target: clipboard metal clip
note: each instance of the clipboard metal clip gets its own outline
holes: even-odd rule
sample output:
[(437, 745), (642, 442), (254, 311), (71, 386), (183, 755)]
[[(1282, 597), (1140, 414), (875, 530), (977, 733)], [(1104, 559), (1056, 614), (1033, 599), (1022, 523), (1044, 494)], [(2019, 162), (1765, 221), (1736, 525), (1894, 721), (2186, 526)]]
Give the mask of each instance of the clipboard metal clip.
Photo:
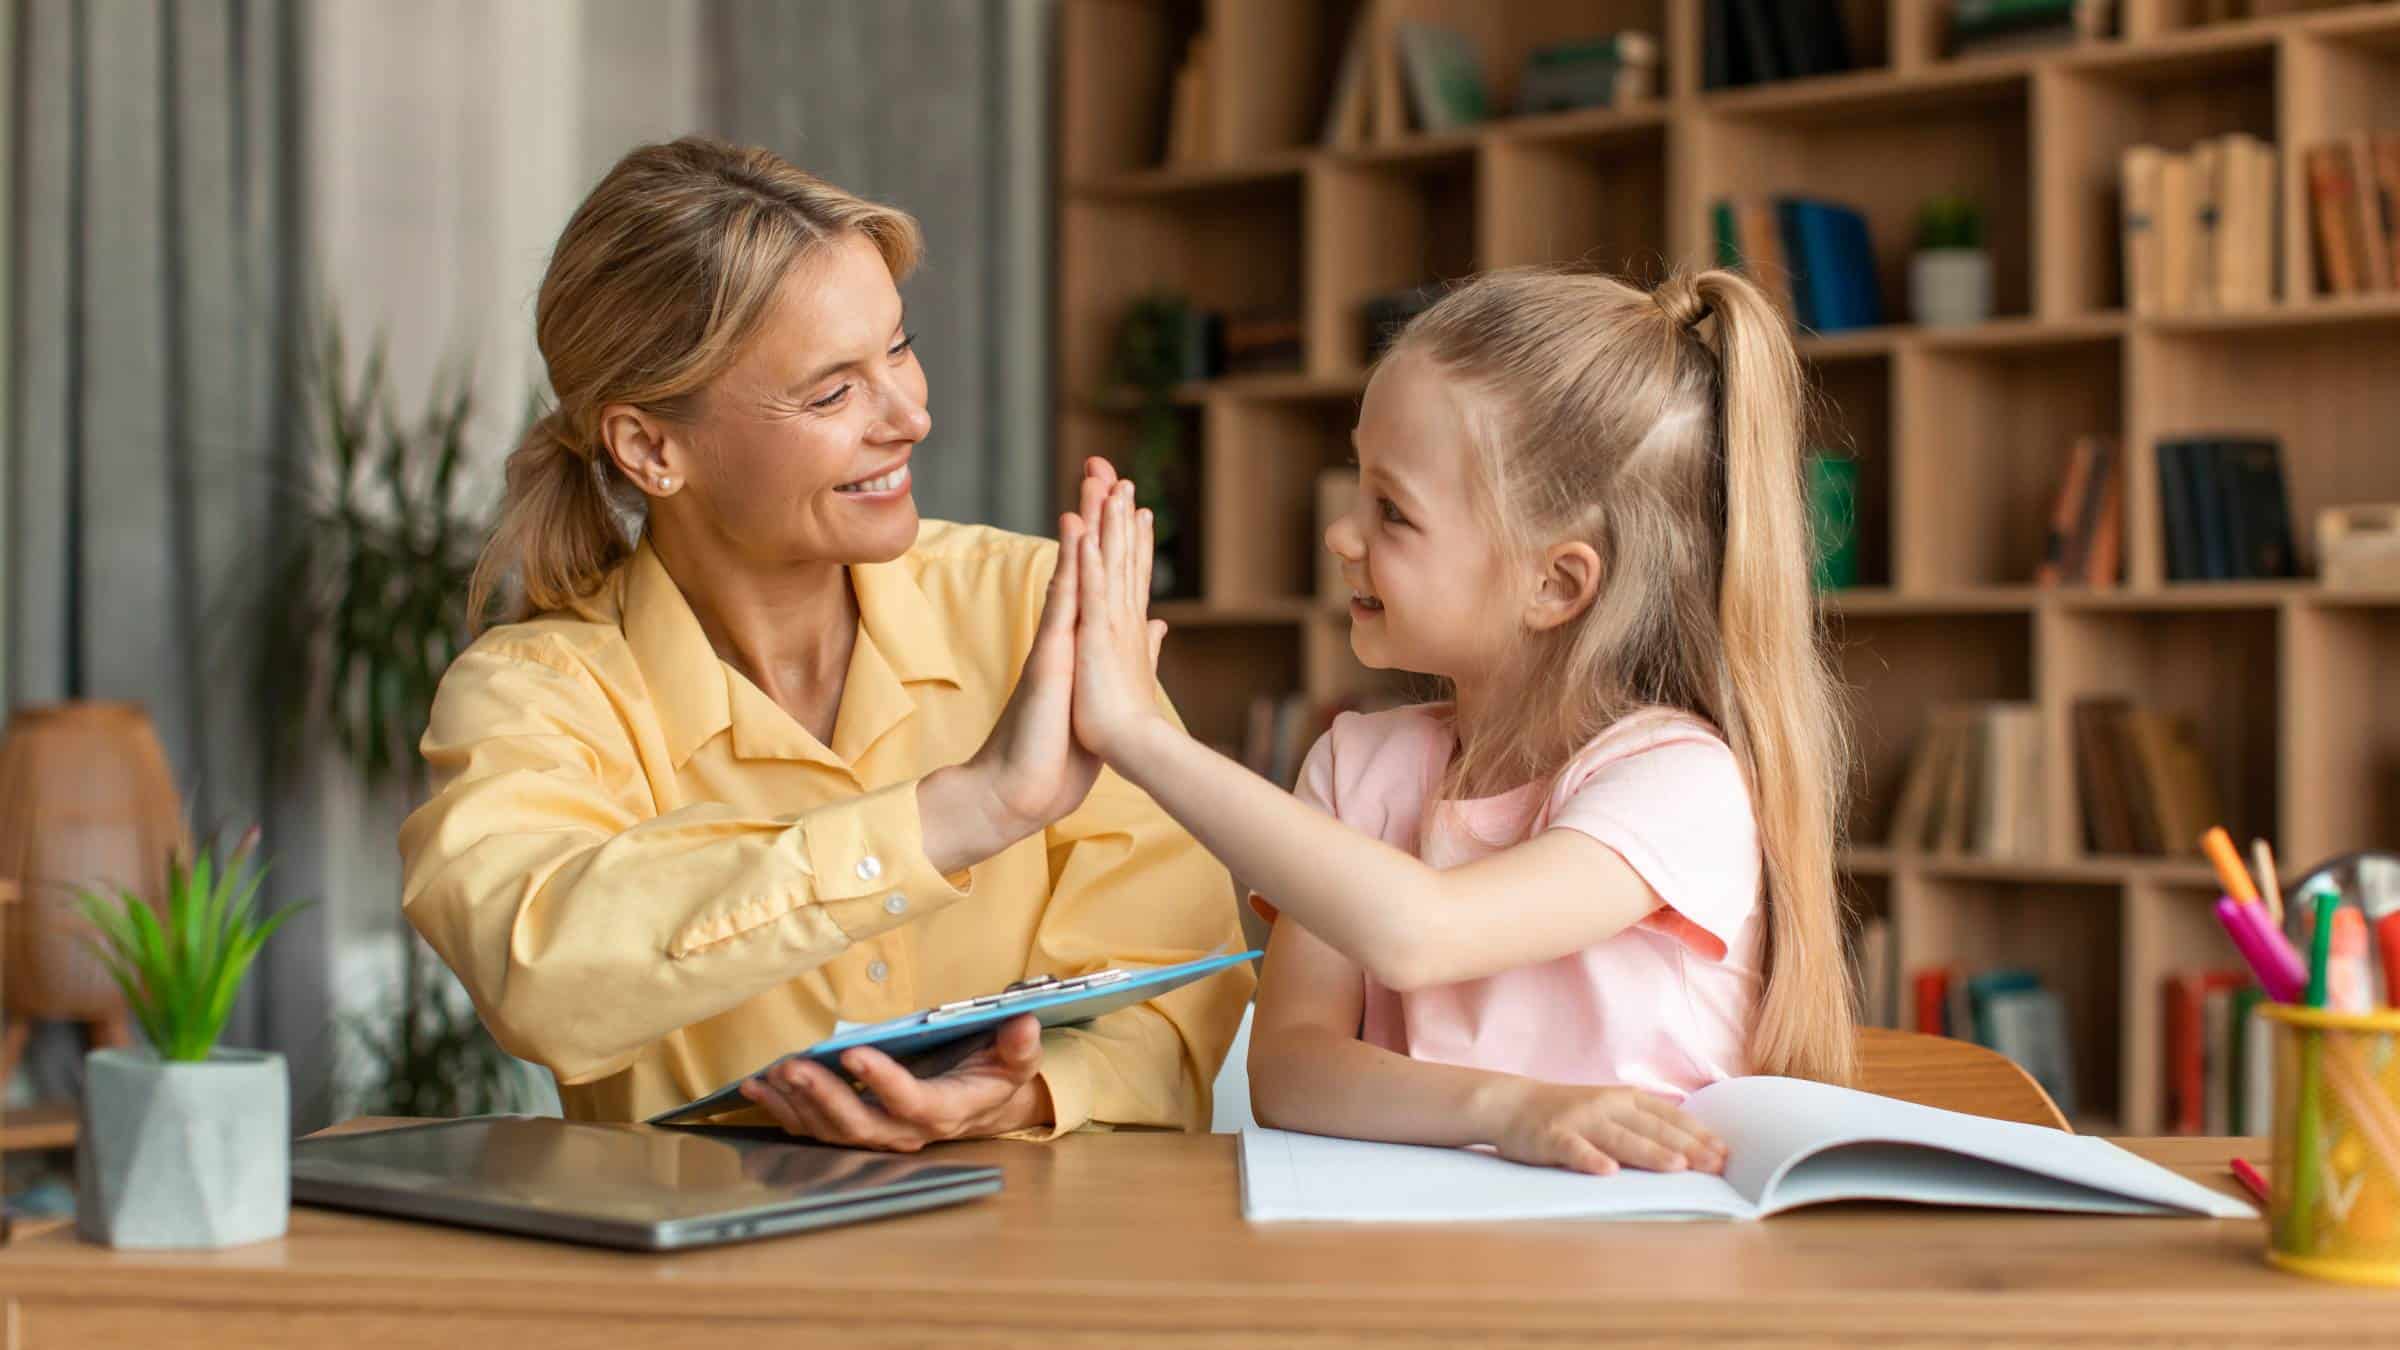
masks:
[(1131, 977), (1129, 972), (1119, 969), (1109, 969), (1063, 980), (1054, 975), (1044, 974), (1015, 982), (997, 993), (940, 1005), (924, 1014), (925, 1023), (931, 1024), (970, 1014), (1004, 1007), (1038, 997), (1077, 993), (1123, 981)]

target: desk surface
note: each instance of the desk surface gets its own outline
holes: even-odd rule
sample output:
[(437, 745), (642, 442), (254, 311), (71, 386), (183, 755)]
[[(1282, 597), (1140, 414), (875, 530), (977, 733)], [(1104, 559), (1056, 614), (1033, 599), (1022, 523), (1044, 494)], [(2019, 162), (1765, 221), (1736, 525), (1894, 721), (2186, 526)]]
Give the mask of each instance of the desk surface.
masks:
[[(1730, 1343), (2087, 1343), (2242, 1340), (2355, 1346), (2389, 1336), (2400, 1296), (2307, 1282), (2265, 1266), (2258, 1222), (2057, 1217), (1848, 1205), (1750, 1223), (1509, 1225), (1434, 1228), (1246, 1226), (1238, 1216), (1234, 1141), (1223, 1136), (1078, 1135), (1049, 1146), (991, 1142), (955, 1146), (933, 1156), (1004, 1165), (1007, 1191), (958, 1209), (690, 1254), (635, 1255), (296, 1207), (285, 1240), (214, 1253), (119, 1253), (80, 1244), (63, 1228), (23, 1238), (0, 1255), (9, 1350), (108, 1345), (250, 1346), (559, 1344), (730, 1345), (764, 1335), (777, 1344), (1122, 1346), (1131, 1336), (1162, 1345), (1338, 1346), (1398, 1335), (1426, 1344), (1654, 1342), (1679, 1335)], [(2264, 1162), (2258, 1140), (2127, 1141), (2138, 1152), (2230, 1191), (2225, 1162), (2238, 1150)]]

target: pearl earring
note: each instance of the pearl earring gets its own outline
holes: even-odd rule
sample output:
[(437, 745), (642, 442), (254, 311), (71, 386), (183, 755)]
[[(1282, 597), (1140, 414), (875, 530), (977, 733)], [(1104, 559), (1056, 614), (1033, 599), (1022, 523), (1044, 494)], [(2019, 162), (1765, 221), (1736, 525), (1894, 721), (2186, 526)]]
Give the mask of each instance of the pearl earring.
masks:
[(658, 486), (660, 491), (664, 492), (673, 491), (675, 480), (671, 477), (662, 477), (658, 482)]

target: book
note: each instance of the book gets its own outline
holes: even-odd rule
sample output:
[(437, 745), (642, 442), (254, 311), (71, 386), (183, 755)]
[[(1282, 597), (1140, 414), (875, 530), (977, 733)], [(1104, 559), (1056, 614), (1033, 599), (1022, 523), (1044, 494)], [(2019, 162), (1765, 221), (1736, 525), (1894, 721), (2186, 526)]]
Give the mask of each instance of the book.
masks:
[(1478, 123), (1488, 117), (1490, 101), (1475, 48), (1467, 36), (1452, 29), (1426, 23), (1401, 23), (1395, 28), (1395, 40), (1417, 129), (1430, 133), (1452, 131)]
[(2270, 438), (2227, 438), (2216, 443), (2221, 469), (2220, 484), (2229, 499), (2226, 513), (2233, 525), (2236, 576), (2254, 579), (2279, 579), (2300, 575), (2278, 442)]
[(1209, 161), (1215, 156), (1211, 110), (1210, 43), (1205, 35), (1193, 37), (1175, 79), (1168, 146), (1170, 163), (1186, 164)]
[(2091, 587), (2113, 587), (2119, 583), (2123, 546), (2123, 476), (2113, 440), (2104, 440), (2101, 454), (2104, 464), (2099, 474), (2099, 496), (2088, 547), (2084, 556), (2083, 582)]
[(1842, 1200), (1888, 1200), (1948, 1206), (2100, 1214), (2253, 1218), (2251, 1206), (2094, 1137), (1957, 1113), (1820, 1083), (1764, 1076), (1721, 1080), (1691, 1095), (1682, 1107), (1729, 1145), (1725, 1175), (1624, 1171), (1603, 1177), (1517, 1164), (1481, 1151), (1359, 1141), (1255, 1128), (1244, 1130), (1240, 1146), (1242, 1210), (1248, 1222), (1496, 1222), (1571, 1219), (1759, 1219), (1805, 1206)]
[(2185, 462), (2191, 443), (2179, 440), (2161, 440), (2154, 449), (2156, 464), (2167, 577), (2171, 581), (2195, 580), (2201, 575), (2200, 550), (2195, 511)]
[(2364, 287), (2364, 239), (2357, 234), (2360, 214), (2355, 198), (2359, 189), (2352, 175), (2352, 160), (2347, 146), (2338, 142), (2311, 146), (2303, 156), (2311, 207), (2310, 216), (2316, 243), (2317, 273), (2320, 293), (2343, 295), (2359, 293)]
[(2373, 180), (2380, 195), (2385, 236), (2383, 245), (2390, 258), (2390, 269), (2396, 284), (2400, 284), (2400, 130), (2375, 134), (2371, 139), (2374, 168)]
[(2223, 193), (2224, 147), (2218, 140), (2203, 140), (2187, 151), (2190, 199), (2191, 229), (2185, 261), (2190, 273), (2183, 283), (2186, 309), (2203, 311), (2218, 308), (2215, 261), (2220, 248), (2221, 202)]
[(2367, 132), (2352, 133), (2343, 143), (2349, 155), (2349, 174), (2353, 189), (2351, 197), (2358, 211), (2356, 232), (2362, 289), (2378, 291), (2393, 289), (2395, 282), (2391, 241), (2395, 232), (2377, 173), (2372, 142)]
[(1775, 0), (1771, 6), (1775, 22), (1774, 39), (1779, 46), (1786, 68), (1795, 76), (1804, 77), (1838, 73), (1852, 68), (1848, 39), (1839, 5), (1833, 0)]
[(1751, 82), (1766, 83), (1789, 78), (1794, 72), (1778, 39), (1772, 15), (1773, 7), (1787, 0), (1732, 0), (1737, 43), (1744, 52)]
[(2131, 855), (2142, 851), (2132, 820), (2129, 787), (2114, 742), (2113, 722), (2126, 706), (2125, 700), (2113, 698), (2078, 699), (2070, 713), (2077, 772), (2077, 793), (2084, 821), (2086, 846), (2098, 854)]
[(2162, 159), (2156, 224), (2160, 251), (2159, 310), (2165, 313), (2183, 313), (2193, 306), (2191, 287), (2195, 276), (2194, 253), (2196, 245), (2197, 198), (2193, 162), (2189, 154), (2169, 154)]
[(2022, 1067), (2043, 1089), (2062, 1113), (2072, 1115), (2078, 1108), (2071, 1044), (2068, 1035), (2064, 1001), (2056, 991), (2042, 986), (2037, 978), (2022, 986), (1994, 992), (1986, 998), (1977, 1039)]
[(2139, 315), (2159, 312), (2163, 302), (2163, 239), (2158, 226), (2167, 153), (2156, 146), (2138, 145), (2128, 148), (2120, 158), (2123, 267), (2128, 308)]
[(1370, 68), (1373, 8), (1362, 5), (1353, 19), (1340, 60), (1319, 139), (1326, 147), (1349, 149), (1364, 145), (1370, 137), (1372, 125), (1373, 85)]
[[(2247, 976), (2228, 970), (2178, 972), (2166, 978), (2162, 992), (2165, 1008), (2165, 1080), (2169, 1093), (2165, 1118), (2174, 1133), (2199, 1134), (2207, 1130), (2210, 1108), (2209, 995), (2234, 990), (2246, 982)], [(2219, 1031), (2217, 1097), (2222, 1100), (2225, 1051), (2223, 1031)], [(2219, 1018), (2229, 1015), (2225, 1003), (2218, 1004)]]
[(2219, 231), (2213, 267), (2217, 305), (2225, 309), (2255, 308), (2272, 303), (2277, 295), (2278, 160), (2275, 146), (2245, 133), (2222, 137), (2223, 160)]
[(1794, 197), (1776, 199), (1785, 262), (1792, 272), (1796, 319), (1802, 326), (1825, 333), (1875, 326), (1881, 322), (1881, 307), (1872, 243), (1863, 215), (1837, 203)]
[(1629, 30), (1601, 37), (1549, 43), (1529, 53), (1519, 79), (1515, 111), (1520, 115), (1534, 115), (1597, 106), (1622, 106), (1656, 96), (1657, 41), (1646, 33)]

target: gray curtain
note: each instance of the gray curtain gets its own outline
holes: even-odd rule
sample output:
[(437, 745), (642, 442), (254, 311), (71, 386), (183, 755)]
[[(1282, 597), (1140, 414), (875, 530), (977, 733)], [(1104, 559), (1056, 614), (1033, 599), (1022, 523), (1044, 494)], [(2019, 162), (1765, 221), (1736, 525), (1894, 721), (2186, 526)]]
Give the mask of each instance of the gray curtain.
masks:
[(930, 384), (934, 432), (919, 453), (917, 495), (926, 515), (1046, 532), (1052, 494), (1047, 413), (1047, 117), (1049, 0), (718, 0), (708, 17), (705, 57), (715, 73), (713, 123), (730, 139), (764, 146), (848, 190), (902, 207), (920, 219), (927, 238), (927, 261), (903, 290)]
[[(77, 698), (130, 699), (146, 706), (179, 777), (194, 826), (265, 824), (272, 842), (292, 843), (271, 817), (267, 721), (247, 675), (255, 612), (292, 451), (295, 283), (301, 266), (296, 135), (298, 0), (17, 0), (14, 81), (12, 371), (9, 601), (10, 704)], [(305, 918), (271, 945), (227, 1039), (308, 1054), (323, 1022), (321, 928)], [(70, 1074), (75, 1056), (52, 1036), (35, 1068), (51, 1079)]]

